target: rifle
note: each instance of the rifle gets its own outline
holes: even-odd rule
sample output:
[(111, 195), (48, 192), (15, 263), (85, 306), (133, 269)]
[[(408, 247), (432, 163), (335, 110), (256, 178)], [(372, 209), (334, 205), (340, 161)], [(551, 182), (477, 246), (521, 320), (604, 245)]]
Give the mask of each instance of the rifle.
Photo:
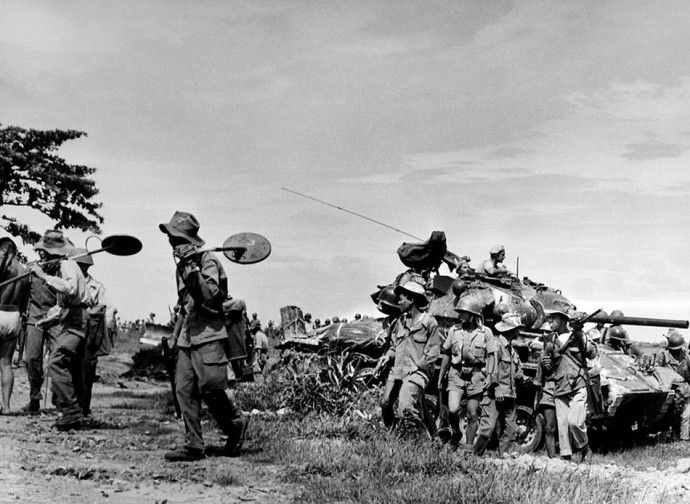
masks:
[(175, 415), (178, 419), (182, 417), (181, 410), (176, 394), (175, 367), (175, 360), (168, 340), (172, 339), (176, 341), (182, 326), (183, 317), (181, 315), (176, 324), (173, 334), (170, 338), (163, 337), (161, 340), (161, 345), (163, 352), (164, 360), (172, 392), (173, 403), (175, 411)]

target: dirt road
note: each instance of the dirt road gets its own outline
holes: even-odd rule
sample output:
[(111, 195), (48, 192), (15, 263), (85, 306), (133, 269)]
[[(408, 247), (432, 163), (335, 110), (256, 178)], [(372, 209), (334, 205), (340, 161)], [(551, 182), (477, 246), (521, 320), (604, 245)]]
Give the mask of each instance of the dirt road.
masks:
[[(240, 502), (271, 503), (290, 502), (298, 489), (281, 481), (283, 468), (266, 464), (254, 464), (245, 457), (231, 458), (210, 456), (205, 460), (192, 463), (168, 463), (163, 460), (163, 453), (182, 440), (184, 425), (165, 413), (167, 406), (167, 389), (159, 384), (121, 379), (119, 375), (127, 369), (129, 357), (122, 355), (104, 357), (99, 364), (100, 381), (95, 384), (93, 402), (94, 420), (83, 430), (61, 433), (50, 427), (57, 417), (49, 402), (47, 411), (37, 416), (23, 416), (16, 413), (28, 400), (28, 385), (24, 369), (15, 369), (15, 385), (12, 404), (14, 414), (0, 417), (0, 502), (63, 503), (199, 503)], [(207, 418), (204, 422), (207, 444), (222, 447), (222, 440)], [(246, 447), (247, 454), (256, 449), (250, 439)]]

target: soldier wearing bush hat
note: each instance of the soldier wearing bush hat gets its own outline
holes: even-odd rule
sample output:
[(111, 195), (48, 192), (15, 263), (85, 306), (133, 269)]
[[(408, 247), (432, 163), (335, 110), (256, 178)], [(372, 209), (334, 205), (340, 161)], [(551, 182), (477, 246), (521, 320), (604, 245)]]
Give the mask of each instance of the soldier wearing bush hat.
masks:
[(393, 427), (395, 420), (395, 413), (393, 407), (397, 398), (398, 404), (397, 413), (404, 433), (418, 434), (422, 432), (424, 425), (421, 407), (424, 391), (433, 373), (434, 365), (439, 352), (440, 338), (438, 325), (434, 317), (422, 311), (420, 307), (426, 307), (428, 303), (424, 287), (414, 281), (409, 281), (395, 288), (402, 314), (395, 322), (391, 334), (391, 346), (387, 353), (379, 361), (382, 368), (388, 361), (393, 360), (393, 367), (386, 383), (381, 403), (383, 422), (388, 427)]
[[(32, 271), (40, 280), (44, 281), (48, 288), (56, 297), (58, 309), (55, 318), (49, 315), (35, 323), (37, 328), (41, 329), (50, 327), (51, 351), (48, 367), (52, 385), (51, 390), (60, 416), (54, 425), (59, 431), (80, 428), (83, 414), (76, 391), (80, 384), (74, 383), (74, 377), (79, 377), (85, 336), (86, 316), (85, 310), (90, 300), (85, 278), (77, 263), (65, 257), (73, 246), (60, 230), (47, 230), (41, 239), (35, 246), (44, 264), (48, 261), (55, 261), (47, 265), (45, 270), (38, 264), (32, 265)], [(34, 394), (26, 408), (28, 412), (37, 412), (40, 401)]]
[(670, 329), (667, 333), (668, 337), (667, 347), (662, 351), (657, 354), (656, 365), (670, 368), (684, 378), (685, 382), (678, 387), (677, 391), (679, 395), (679, 402), (682, 406), (680, 430), (679, 436), (682, 441), (690, 441), (690, 354), (685, 345), (685, 341), (683, 335), (676, 329)]
[(177, 287), (182, 318), (179, 335), (176, 341), (179, 350), (175, 375), (176, 391), (187, 433), (184, 447), (167, 452), (164, 457), (169, 461), (191, 461), (205, 458), (200, 415), (202, 398), (207, 405), (212, 415), (223, 432), (228, 436), (224, 450), (226, 456), (236, 455), (249, 419), (243, 418), (235, 403), (225, 392), (228, 386), (227, 367), (230, 349), (223, 313), (223, 303), (227, 296), (227, 278), (220, 262), (212, 252), (200, 252), (198, 248), (206, 243), (198, 235), (200, 226), (198, 221), (191, 213), (176, 211), (168, 224), (159, 224), (160, 230), (167, 235), (177, 262)]
[(474, 450), (477, 455), (482, 456), (498, 422), (501, 421), (502, 429), (499, 441), (499, 452), (502, 454), (514, 452), (517, 430), (516, 380), (524, 380), (520, 358), (512, 346), (512, 341), (518, 336), (520, 328), (524, 328), (520, 316), (515, 313), (505, 313), (500, 322), (496, 323), (495, 328), (499, 335), (492, 341), (486, 365), (488, 389), (485, 393), (485, 398), (482, 402), (481, 418)]

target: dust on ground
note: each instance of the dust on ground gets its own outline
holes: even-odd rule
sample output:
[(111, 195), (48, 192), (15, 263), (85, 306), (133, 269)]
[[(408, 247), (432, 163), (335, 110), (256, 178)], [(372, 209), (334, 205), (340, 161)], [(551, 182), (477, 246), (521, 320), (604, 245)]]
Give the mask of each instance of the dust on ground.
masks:
[[(183, 441), (184, 424), (169, 414), (169, 389), (161, 382), (126, 379), (121, 377), (132, 365), (132, 359), (123, 353), (100, 358), (98, 370), (100, 378), (94, 385), (92, 407), (94, 419), (81, 430), (62, 433), (50, 427), (56, 421), (56, 412), (48, 400), (47, 411), (35, 416), (19, 415), (20, 408), (28, 402), (28, 385), (26, 373), (22, 368), (15, 369), (15, 385), (11, 403), (13, 414), (0, 417), (0, 502), (63, 503), (201, 503), (234, 502), (271, 503), (291, 502), (301, 489), (284, 481), (285, 467), (252, 462), (241, 456), (233, 458), (211, 456), (202, 461), (183, 463), (164, 462), (164, 453)], [(203, 422), (206, 445), (223, 447), (223, 440), (209, 417)], [(244, 453), (258, 452), (260, 448), (251, 440), (251, 424)]]

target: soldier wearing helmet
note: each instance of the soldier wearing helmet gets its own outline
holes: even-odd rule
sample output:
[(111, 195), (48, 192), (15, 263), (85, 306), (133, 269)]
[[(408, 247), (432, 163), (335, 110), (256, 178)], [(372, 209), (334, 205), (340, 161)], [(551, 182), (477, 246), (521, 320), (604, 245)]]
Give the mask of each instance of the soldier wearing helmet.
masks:
[(312, 321), (312, 316), (309, 312), (304, 315), (304, 322), (305, 332), (308, 334), (313, 333), (314, 329), (314, 325)]
[(677, 329), (669, 329), (667, 334), (668, 342), (667, 346), (664, 350), (657, 354), (656, 365), (670, 368), (683, 377), (685, 382), (678, 386), (676, 390), (678, 401), (681, 405), (682, 409), (679, 435), (682, 441), (690, 441), (690, 354), (687, 349), (683, 335)]
[(467, 450), (472, 448), (479, 421), (480, 407), (487, 380), (486, 366), (488, 354), (496, 345), (492, 345), (494, 337), (491, 331), (483, 325), (482, 305), (476, 297), (470, 295), (459, 298), (455, 308), (460, 322), (449, 330), (442, 348), (443, 356), (438, 382), (439, 392), (443, 390), (447, 372), (447, 382), (449, 419), (453, 432), (450, 442), (457, 447), (461, 439), (459, 423), (464, 412), (461, 413), (461, 405), (466, 398), (467, 425), (465, 443)]
[(541, 359), (538, 365), (534, 383), (541, 391), (538, 407), (540, 409), (545, 421), (544, 431), (545, 441), (545, 447), (549, 458), (557, 457), (556, 446), (557, 422), (556, 415), (554, 391), (555, 393), (555, 370), (550, 356), (553, 354), (556, 334), (552, 331), (551, 324), (545, 321), (539, 329), (542, 334), (541, 342), (533, 341), (530, 345), (531, 349), (539, 350), (541, 345)]
[(504, 246), (499, 244), (490, 249), (490, 258), (481, 263), (475, 272), (486, 274), (486, 275), (496, 277), (511, 276), (512, 274), (505, 266), (503, 262), (505, 259), (505, 250)]
[(322, 327), (321, 322), (322, 321), (318, 318), (317, 317), (314, 321), (314, 329), (318, 329)]
[(627, 355), (638, 357), (642, 356), (642, 352), (637, 344), (631, 342), (625, 329), (618, 325), (612, 325), (606, 332), (607, 341), (605, 347), (611, 350), (620, 351)]
[(544, 362), (547, 368), (551, 366), (553, 370), (555, 383), (554, 398), (559, 437), (560, 454), (563, 459), (570, 460), (574, 451), (581, 454), (583, 462), (589, 453), (589, 446), (586, 421), (588, 394), (587, 388), (588, 372), (585, 358), (593, 358), (596, 354), (596, 347), (586, 340), (586, 336), (579, 329), (569, 333), (568, 323), (571, 319), (568, 313), (556, 306), (554, 309), (546, 310), (547, 320), (553, 333), (555, 333), (554, 344), (547, 358), (550, 362)]
[(404, 433), (420, 433), (424, 424), (420, 406), (426, 386), (433, 375), (434, 365), (439, 354), (440, 338), (438, 325), (434, 317), (423, 311), (428, 305), (424, 287), (415, 282), (409, 281), (393, 290), (397, 294), (401, 315), (395, 322), (391, 331), (391, 347), (378, 363), (383, 368), (392, 358), (393, 367), (386, 383), (381, 403), (383, 422), (388, 427), (392, 427), (395, 421), (394, 404), (398, 400), (397, 411)]

